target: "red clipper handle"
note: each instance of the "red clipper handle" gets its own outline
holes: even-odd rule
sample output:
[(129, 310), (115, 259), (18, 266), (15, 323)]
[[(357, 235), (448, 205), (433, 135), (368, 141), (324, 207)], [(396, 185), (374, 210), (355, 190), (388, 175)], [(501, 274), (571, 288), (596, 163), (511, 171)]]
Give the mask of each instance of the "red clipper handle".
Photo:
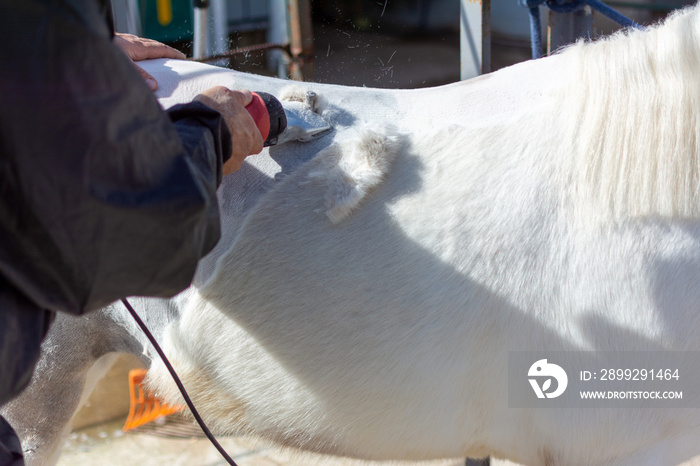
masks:
[(252, 92), (253, 98), (250, 104), (246, 108), (254, 120), (264, 140), (264, 146), (267, 147), (277, 144), (279, 135), (287, 128), (287, 120), (285, 111), (280, 101), (270, 94), (263, 92)]
[(262, 136), (263, 140), (267, 140), (270, 130), (270, 116), (266, 104), (260, 95), (256, 92), (252, 92), (253, 98), (251, 102), (245, 107), (255, 122)]

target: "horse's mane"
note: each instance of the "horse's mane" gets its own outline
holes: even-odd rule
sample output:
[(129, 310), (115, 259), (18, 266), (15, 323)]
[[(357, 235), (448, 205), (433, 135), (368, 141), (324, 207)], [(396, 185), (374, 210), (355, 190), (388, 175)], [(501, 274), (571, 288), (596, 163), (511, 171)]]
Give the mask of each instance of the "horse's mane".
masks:
[(696, 9), (687, 9), (674, 14), (662, 24), (643, 31), (626, 31), (593, 43), (580, 42), (565, 50), (559, 58), (564, 62), (568, 82), (560, 99), (565, 152), (574, 156), (566, 165), (566, 182), (573, 189), (571, 201), (576, 209), (586, 204), (595, 210), (595, 215), (618, 219), (648, 216), (668, 218), (692, 218), (700, 216), (700, 161), (699, 157), (700, 125), (698, 117), (700, 110), (700, 12)]

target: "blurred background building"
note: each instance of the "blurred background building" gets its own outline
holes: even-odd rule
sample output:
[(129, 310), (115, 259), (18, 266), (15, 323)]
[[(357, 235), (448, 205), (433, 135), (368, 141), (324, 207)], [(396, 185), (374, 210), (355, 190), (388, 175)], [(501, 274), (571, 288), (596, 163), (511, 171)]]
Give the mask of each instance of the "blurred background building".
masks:
[[(208, 45), (205, 55), (209, 56), (236, 49), (243, 49), (240, 53), (214, 63), (243, 71), (268, 75), (290, 76), (288, 57), (278, 48), (259, 50), (262, 44), (281, 44), (290, 42), (290, 4), (301, 5), (301, 22), (308, 21), (307, 32), (312, 43), (303, 79), (319, 82), (372, 87), (410, 88), (434, 86), (460, 80), (460, 19), (465, 20), (464, 4), (473, 11), (482, 9), (481, 2), (474, 3), (467, 0), (297, 0), (194, 0), (195, 4), (208, 4), (207, 13)], [(117, 29), (169, 43), (192, 57), (195, 26), (193, 0), (113, 0)], [(519, 5), (518, 0), (491, 0), (486, 3), (488, 19), (482, 35), (490, 48), (490, 70), (495, 70), (530, 58), (529, 22), (527, 9)], [(641, 24), (650, 24), (664, 17), (671, 11), (695, 2), (691, 0), (614, 0), (606, 3)], [(595, 12), (592, 36), (610, 33), (619, 26)], [(542, 23), (546, 26), (550, 13), (541, 7)]]

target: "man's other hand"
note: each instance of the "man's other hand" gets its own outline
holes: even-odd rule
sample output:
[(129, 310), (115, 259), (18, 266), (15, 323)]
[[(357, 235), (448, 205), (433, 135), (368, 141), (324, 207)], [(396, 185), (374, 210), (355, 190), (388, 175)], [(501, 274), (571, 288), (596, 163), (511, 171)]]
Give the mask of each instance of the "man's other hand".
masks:
[[(129, 34), (116, 33), (113, 42), (120, 49), (134, 62), (142, 60), (162, 58), (185, 59), (185, 55), (181, 52), (173, 48), (154, 40), (143, 38)], [(157, 82), (152, 76), (139, 66), (135, 65), (137, 70), (151, 90), (155, 91), (158, 86)]]

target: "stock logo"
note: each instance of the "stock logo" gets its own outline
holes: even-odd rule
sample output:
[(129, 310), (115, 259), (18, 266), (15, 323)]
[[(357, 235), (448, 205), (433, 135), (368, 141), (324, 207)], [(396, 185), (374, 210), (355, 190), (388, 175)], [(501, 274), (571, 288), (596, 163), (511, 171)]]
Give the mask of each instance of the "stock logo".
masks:
[[(556, 398), (563, 394), (568, 384), (568, 377), (563, 368), (558, 365), (552, 363), (548, 363), (546, 359), (541, 359), (532, 364), (528, 372), (528, 380), (538, 398)], [(556, 380), (556, 387), (552, 391), (552, 380)]]

